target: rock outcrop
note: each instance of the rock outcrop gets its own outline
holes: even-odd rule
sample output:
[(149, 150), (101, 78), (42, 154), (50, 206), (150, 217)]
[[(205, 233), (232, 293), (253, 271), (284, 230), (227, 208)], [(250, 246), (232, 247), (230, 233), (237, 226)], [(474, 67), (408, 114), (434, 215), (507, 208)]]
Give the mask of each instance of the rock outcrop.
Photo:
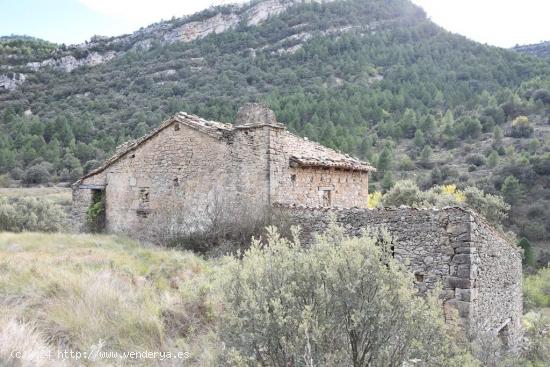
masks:
[(74, 56), (70, 55), (61, 57), (57, 59), (52, 58), (44, 60), (40, 62), (32, 62), (26, 64), (33, 72), (45, 67), (49, 67), (67, 72), (70, 72), (75, 69), (82, 66), (94, 66), (112, 60), (116, 55), (115, 51), (110, 51), (103, 54), (96, 52), (89, 53), (87, 57), (78, 59)]
[(0, 74), (0, 91), (3, 90), (13, 91), (13, 90), (17, 89), (18, 86), (25, 82), (26, 79), (26, 75), (21, 73), (11, 73), (7, 74)]

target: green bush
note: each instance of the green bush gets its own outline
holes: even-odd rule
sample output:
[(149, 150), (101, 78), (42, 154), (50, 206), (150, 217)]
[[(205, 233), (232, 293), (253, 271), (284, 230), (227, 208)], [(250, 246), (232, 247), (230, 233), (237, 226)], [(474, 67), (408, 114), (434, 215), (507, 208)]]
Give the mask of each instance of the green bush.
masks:
[(426, 191), (421, 191), (417, 184), (410, 180), (403, 180), (396, 183), (382, 198), (383, 205), (387, 207), (398, 207), (402, 205), (417, 207), (434, 207), (441, 208), (447, 206), (458, 206), (467, 207), (472, 209), (483, 216), (493, 224), (500, 225), (506, 217), (510, 207), (501, 197), (485, 193), (481, 190), (474, 187), (467, 187), (463, 190), (456, 190), (456, 186), (452, 185), (440, 186), (436, 186)]
[(346, 238), (340, 228), (333, 227), (307, 250), (297, 240), (289, 241), (281, 238), (275, 230), (269, 229), (268, 245), (264, 247), (257, 240), (244, 254), (242, 260), (234, 259), (228, 266), (224, 287), (226, 312), (222, 324), (222, 337), (227, 345), (226, 364), (233, 365), (306, 366), (401, 366), (407, 361), (417, 358), (431, 366), (463, 365), (463, 361), (458, 361), (445, 333), (442, 310), (435, 296), (418, 297), (413, 287), (414, 279), (389, 253), (388, 241), (378, 241), (367, 236), (360, 238)]
[(20, 232), (25, 231), (54, 232), (62, 230), (66, 224), (66, 216), (61, 207), (47, 200), (38, 198), (28, 197), (16, 198), (8, 199), (0, 197), (0, 231)]
[(30, 167), (26, 170), (24, 175), (22, 179), (23, 179), (23, 183), (28, 185), (31, 184), (39, 184), (49, 182), (51, 178), (51, 176), (48, 170), (45, 166), (40, 164), (41, 165), (35, 165)]
[(522, 238), (518, 243), (518, 246), (522, 248), (523, 250), (523, 261), (522, 261), (524, 265), (533, 266), (535, 266), (536, 258), (530, 242), (526, 238)]
[(535, 275), (529, 275), (524, 278), (524, 302), (527, 309), (532, 308), (537, 308), (550, 307), (550, 268), (546, 268), (539, 270)]
[(93, 192), (92, 203), (86, 212), (86, 224), (89, 231), (94, 232), (100, 232), (104, 229), (105, 223), (105, 203), (104, 192), (100, 191)]

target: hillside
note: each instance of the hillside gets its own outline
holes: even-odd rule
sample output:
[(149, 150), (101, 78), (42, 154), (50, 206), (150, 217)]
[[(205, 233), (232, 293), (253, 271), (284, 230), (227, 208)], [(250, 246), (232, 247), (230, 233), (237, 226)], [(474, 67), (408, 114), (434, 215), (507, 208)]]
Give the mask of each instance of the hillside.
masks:
[(415, 178), (424, 188), (439, 183), (474, 184), (488, 192), (503, 194), (513, 206), (509, 228), (536, 241), (549, 239), (550, 169), (549, 123), (550, 109), (550, 62), (499, 48), (482, 45), (450, 33), (428, 20), (425, 13), (407, 0), (347, 0), (305, 3), (291, 0), (263, 0), (244, 5), (213, 8), (191, 16), (154, 24), (129, 35), (111, 38), (97, 37), (82, 45), (55, 47), (43, 41), (21, 39), (0, 41), (0, 173), (29, 184), (52, 180), (70, 181), (96, 166), (126, 140), (142, 135), (169, 115), (181, 110), (230, 123), (241, 103), (257, 100), (266, 101), (291, 130), (329, 146), (369, 160), (380, 169), (373, 181), (373, 189), (386, 190), (399, 177)]
[(546, 57), (546, 58), (550, 57), (550, 41), (546, 41), (541, 43), (533, 44), (516, 46), (512, 49), (518, 52), (535, 56), (540, 57)]

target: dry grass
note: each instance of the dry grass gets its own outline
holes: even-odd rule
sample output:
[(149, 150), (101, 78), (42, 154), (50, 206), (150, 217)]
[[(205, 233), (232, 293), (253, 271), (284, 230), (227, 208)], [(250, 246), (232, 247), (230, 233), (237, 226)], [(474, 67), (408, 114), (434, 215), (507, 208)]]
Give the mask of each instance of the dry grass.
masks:
[[(103, 342), (103, 351), (181, 351), (190, 353), (191, 360), (171, 360), (159, 362), (141, 361), (143, 365), (213, 365), (218, 345), (213, 327), (220, 302), (212, 288), (216, 282), (218, 266), (213, 266), (193, 254), (145, 246), (125, 238), (113, 236), (23, 233), (0, 233), (0, 312), (0, 340), (0, 365), (18, 366), (22, 360), (10, 361), (8, 356), (15, 347), (30, 357), (23, 365), (49, 365), (36, 359), (36, 349), (88, 351)], [(68, 361), (69, 365), (82, 365), (82, 361)], [(87, 365), (99, 365), (90, 361)]]
[(68, 207), (71, 205), (72, 197), (71, 190), (70, 188), (56, 187), (35, 187), (33, 188), (0, 188), (0, 195), (8, 198), (31, 197), (37, 197), (50, 200), (50, 201), (63, 207)]

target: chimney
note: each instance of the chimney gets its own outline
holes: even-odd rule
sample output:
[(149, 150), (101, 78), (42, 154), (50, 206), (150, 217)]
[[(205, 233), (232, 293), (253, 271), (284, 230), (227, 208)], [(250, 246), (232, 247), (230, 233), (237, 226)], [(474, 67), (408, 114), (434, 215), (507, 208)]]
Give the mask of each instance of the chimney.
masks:
[(275, 127), (283, 127), (285, 126), (277, 122), (274, 112), (270, 109), (264, 104), (260, 103), (248, 103), (240, 107), (236, 117), (234, 125), (237, 127), (243, 127), (262, 126), (267, 125)]

